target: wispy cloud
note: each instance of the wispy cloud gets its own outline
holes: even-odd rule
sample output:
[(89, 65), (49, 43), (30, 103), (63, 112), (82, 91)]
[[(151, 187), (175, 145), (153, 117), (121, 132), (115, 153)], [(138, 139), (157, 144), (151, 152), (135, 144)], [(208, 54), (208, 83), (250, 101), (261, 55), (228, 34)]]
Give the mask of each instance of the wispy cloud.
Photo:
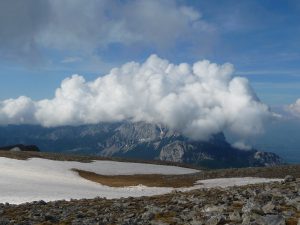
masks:
[[(75, 52), (86, 55), (91, 55), (98, 54), (113, 44), (118, 43), (124, 46), (129, 50), (138, 46), (142, 49), (146, 49), (150, 47), (154, 50), (163, 49), (171, 49), (179, 42), (183, 41), (200, 45), (201, 41), (204, 42), (209, 37), (213, 36), (215, 31), (214, 25), (209, 23), (203, 19), (201, 12), (193, 7), (178, 3), (174, 0), (166, 1), (160, 1), (156, 0), (150, 1), (143, 0), (139, 1), (110, 1), (106, 0), (100, 1), (94, 1), (68, 0), (64, 1), (56, 0), (47, 0), (40, 2), (30, 0), (25, 2), (14, 0), (0, 2), (0, 57), (8, 59), (21, 57), (24, 61), (34, 55), (42, 53), (46, 49), (51, 49), (51, 51), (61, 51), (62, 54), (67, 51)], [(63, 61), (69, 63), (74, 62), (74, 59), (70, 58)], [(10, 13), (13, 9), (14, 13)]]
[[(288, 81), (282, 82), (277, 83), (272, 81), (266, 82), (252, 82), (252, 84), (253, 86), (268, 89), (299, 89), (300, 85), (300, 81), (296, 82), (293, 81), (291, 82)], [(280, 94), (279, 92), (278, 94)]]
[(68, 57), (64, 58), (61, 62), (62, 63), (72, 63), (81, 62), (82, 60), (82, 58), (80, 57)]
[(300, 70), (251, 70), (247, 71), (236, 71), (236, 74), (239, 75), (287, 75), (296, 76), (300, 76)]

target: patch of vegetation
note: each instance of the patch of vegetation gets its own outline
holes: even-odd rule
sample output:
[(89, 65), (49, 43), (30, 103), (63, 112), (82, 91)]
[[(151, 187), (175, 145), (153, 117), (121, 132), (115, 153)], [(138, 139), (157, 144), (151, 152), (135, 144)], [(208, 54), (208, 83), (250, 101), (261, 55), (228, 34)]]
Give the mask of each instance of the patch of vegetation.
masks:
[(176, 188), (193, 186), (196, 181), (197, 181), (197, 177), (193, 176), (171, 175), (152, 174), (124, 175), (114, 175), (112, 176), (96, 174), (97, 173), (76, 169), (72, 169), (75, 171), (82, 177), (88, 180), (112, 187), (120, 187), (131, 186), (144, 185), (150, 187), (172, 187)]

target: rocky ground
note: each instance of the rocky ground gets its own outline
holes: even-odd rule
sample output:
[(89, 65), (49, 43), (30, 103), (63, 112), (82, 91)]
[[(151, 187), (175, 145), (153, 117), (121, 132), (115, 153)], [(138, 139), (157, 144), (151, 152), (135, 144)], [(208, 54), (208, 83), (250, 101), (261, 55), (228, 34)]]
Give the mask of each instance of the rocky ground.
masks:
[(0, 224), (74, 224), (126, 224), (130, 225), (137, 224), (155, 224), (159, 225), (170, 224), (212, 225), (231, 224), (280, 225), (300, 225), (300, 178), (296, 179), (292, 177), (286, 177), (285, 181), (262, 184), (250, 185), (240, 187), (201, 189), (188, 192), (175, 192), (160, 196), (132, 198), (126, 198), (111, 200), (101, 198), (64, 201), (47, 202), (42, 201), (18, 205), (0, 204)]
[[(124, 198), (111, 200), (102, 198), (47, 202), (41, 201), (18, 205), (6, 204), (0, 204), (0, 225), (13, 224), (25, 225), (36, 224), (59, 224), (63, 225), (72, 224), (125, 224), (155, 224), (162, 225), (166, 224), (215, 225), (235, 224), (270, 225), (300, 225), (300, 165), (284, 165), (284, 166), (252, 168), (213, 170), (204, 170), (198, 173), (186, 175), (177, 175), (166, 178), (175, 180), (179, 183), (183, 178), (193, 180), (233, 177), (248, 177), (285, 178), (285, 182), (278, 182), (250, 185), (238, 187), (222, 188), (200, 189), (187, 192), (174, 192), (165, 195), (149, 197), (129, 198)], [(39, 157), (60, 160), (74, 160), (84, 162), (102, 158), (85, 157), (38, 153), (8, 152), (0, 152), (0, 156), (21, 159), (26, 159), (32, 157)], [(289, 173), (290, 177), (285, 177)]]

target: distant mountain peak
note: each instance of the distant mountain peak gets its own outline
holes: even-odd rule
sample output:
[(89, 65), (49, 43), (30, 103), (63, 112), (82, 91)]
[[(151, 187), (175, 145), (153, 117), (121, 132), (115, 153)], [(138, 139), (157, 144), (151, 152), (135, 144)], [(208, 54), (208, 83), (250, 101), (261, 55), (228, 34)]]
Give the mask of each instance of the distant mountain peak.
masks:
[(25, 125), (19, 126), (8, 126), (0, 127), (0, 145), (11, 145), (17, 143), (38, 145), (44, 151), (67, 152), (115, 157), (134, 158), (149, 160), (162, 160), (215, 168), (234, 167), (261, 166), (271, 166), (280, 164), (283, 162), (276, 154), (257, 151), (258, 150), (243, 151), (233, 147), (227, 142), (223, 133), (218, 133), (214, 135), (207, 141), (197, 141), (189, 139), (180, 133), (160, 124), (152, 123), (124, 121), (125, 122), (101, 123), (93, 125), (70, 126), (66, 126), (51, 128), (46, 128), (38, 126)]

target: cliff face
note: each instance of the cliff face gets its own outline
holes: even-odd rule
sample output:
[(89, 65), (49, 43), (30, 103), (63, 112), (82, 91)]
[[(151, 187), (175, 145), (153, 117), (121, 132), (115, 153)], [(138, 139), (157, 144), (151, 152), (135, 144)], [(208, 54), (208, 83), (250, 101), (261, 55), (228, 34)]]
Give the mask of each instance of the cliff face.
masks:
[(9, 145), (18, 143), (25, 144), (35, 144), (41, 149), (45, 151), (67, 152), (105, 156), (132, 158), (151, 160), (153, 159), (184, 163), (215, 168), (256, 166), (268, 166), (277, 165), (283, 163), (277, 155), (272, 153), (260, 152), (256, 150), (244, 151), (234, 148), (226, 141), (222, 133), (215, 135), (208, 141), (193, 141), (188, 139), (178, 132), (170, 130), (166, 127), (160, 125), (141, 122), (120, 122), (118, 123), (103, 123), (95, 125), (73, 126), (68, 126), (52, 128), (45, 128), (38, 126), (10, 126), (0, 127), (0, 145)]

